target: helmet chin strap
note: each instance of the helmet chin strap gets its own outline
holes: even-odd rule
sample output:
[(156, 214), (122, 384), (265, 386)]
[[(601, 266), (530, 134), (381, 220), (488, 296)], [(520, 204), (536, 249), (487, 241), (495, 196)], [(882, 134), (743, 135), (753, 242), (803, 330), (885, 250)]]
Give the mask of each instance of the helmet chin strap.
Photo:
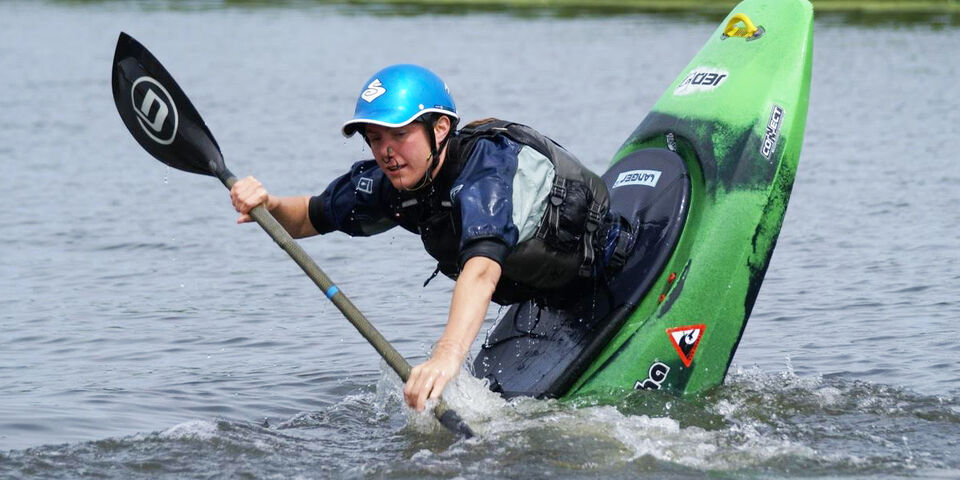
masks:
[[(430, 161), (430, 164), (424, 176), (413, 187), (407, 188), (403, 188), (403, 190), (411, 192), (419, 190), (430, 184), (437, 165), (437, 149), (433, 147), (430, 156), (427, 157), (426, 161)], [(398, 164), (398, 162), (394, 156), (394, 149), (388, 145), (384, 165), (388, 167), (392, 165)], [(431, 145), (435, 145), (435, 141), (431, 139)], [(433, 137), (433, 135), (428, 136)]]
[[(421, 189), (430, 183), (429, 178), (432, 177), (432, 172), (435, 167), (435, 162), (432, 161), (424, 177), (419, 180), (415, 186), (409, 188), (403, 187), (403, 191), (416, 191)], [(397, 160), (393, 156), (393, 151), (392, 147), (387, 147), (387, 155), (385, 164), (389, 167), (393, 164), (398, 164)], [(426, 159), (431, 161), (433, 154)]]
[(433, 172), (436, 168), (437, 164), (436, 156), (433, 152), (426, 160), (431, 162), (427, 169), (424, 176), (417, 182), (415, 186), (408, 188), (403, 189), (406, 191), (412, 192), (420, 190), (432, 183)]
[[(432, 122), (423, 122), (425, 127), (431, 149), (431, 154), (427, 159), (430, 163), (423, 177), (418, 181), (416, 185), (410, 188), (404, 189), (411, 192), (420, 190), (432, 183), (434, 172), (438, 166), (439, 162), (439, 156), (438, 152), (443, 149), (450, 137), (449, 132), (438, 148), (434, 131), (436, 120)], [(388, 160), (390, 157), (390, 149), (388, 149)]]

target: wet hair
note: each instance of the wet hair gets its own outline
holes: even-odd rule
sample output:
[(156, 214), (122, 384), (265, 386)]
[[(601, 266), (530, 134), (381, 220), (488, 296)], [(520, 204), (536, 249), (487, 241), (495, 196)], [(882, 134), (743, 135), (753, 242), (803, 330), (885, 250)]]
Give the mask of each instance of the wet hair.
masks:
[(498, 120), (500, 120), (494, 117), (489, 117), (481, 119), (475, 120), (467, 124), (465, 128), (475, 128)]

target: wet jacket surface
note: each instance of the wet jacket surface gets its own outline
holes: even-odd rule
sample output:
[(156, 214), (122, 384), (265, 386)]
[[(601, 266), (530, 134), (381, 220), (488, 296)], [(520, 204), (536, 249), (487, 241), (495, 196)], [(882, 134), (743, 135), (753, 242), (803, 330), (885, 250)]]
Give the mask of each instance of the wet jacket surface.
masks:
[(373, 160), (356, 162), (347, 173), (331, 182), (322, 194), (311, 198), (309, 206), (310, 221), (319, 233), (341, 231), (354, 236), (369, 236), (399, 226), (420, 236), (426, 249), (438, 262), (438, 270), (455, 280), (466, 261), (475, 256), (483, 256), (500, 263), (503, 272), (493, 299), (496, 303), (507, 304), (531, 298), (542, 292), (556, 290), (583, 276), (592, 259), (594, 231), (606, 211), (606, 189), (601, 180), (558, 145), (528, 127), (498, 120), (479, 129), (466, 128), (450, 141), (444, 163), (433, 182), (417, 192), (397, 191)]

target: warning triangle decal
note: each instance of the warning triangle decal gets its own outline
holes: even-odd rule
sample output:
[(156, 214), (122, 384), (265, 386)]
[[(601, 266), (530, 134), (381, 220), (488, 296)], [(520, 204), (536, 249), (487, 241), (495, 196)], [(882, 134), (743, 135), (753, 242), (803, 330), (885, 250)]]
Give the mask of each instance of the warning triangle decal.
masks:
[(669, 336), (672, 343), (684, 365), (689, 368), (706, 327), (703, 323), (698, 325), (684, 326), (667, 329), (666, 332)]

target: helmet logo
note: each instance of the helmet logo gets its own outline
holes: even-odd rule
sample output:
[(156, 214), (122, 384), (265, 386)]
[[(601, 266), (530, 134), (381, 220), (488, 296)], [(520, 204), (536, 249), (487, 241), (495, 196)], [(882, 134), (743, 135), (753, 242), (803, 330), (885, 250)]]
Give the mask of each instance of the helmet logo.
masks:
[(374, 79), (367, 87), (365, 91), (361, 93), (361, 98), (367, 102), (371, 102), (380, 96), (386, 93), (386, 89), (382, 85), (379, 79)]

